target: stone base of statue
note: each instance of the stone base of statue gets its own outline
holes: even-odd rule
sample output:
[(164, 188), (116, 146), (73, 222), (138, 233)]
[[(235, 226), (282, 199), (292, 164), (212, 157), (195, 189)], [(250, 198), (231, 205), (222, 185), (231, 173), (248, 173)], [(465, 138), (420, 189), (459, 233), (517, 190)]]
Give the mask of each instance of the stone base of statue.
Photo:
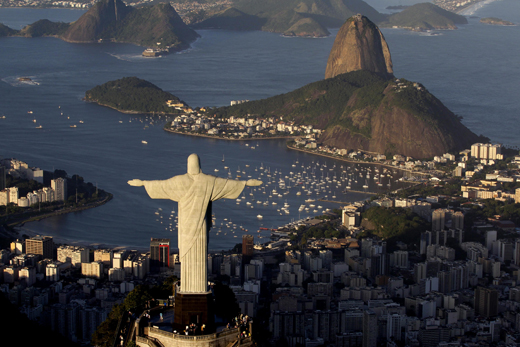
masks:
[(184, 293), (177, 291), (175, 294), (174, 321), (174, 330), (180, 331), (184, 332), (186, 326), (190, 326), (193, 322), (199, 329), (204, 325), (205, 326), (203, 334), (214, 333), (214, 327), (213, 296), (211, 292), (197, 294), (191, 293)]

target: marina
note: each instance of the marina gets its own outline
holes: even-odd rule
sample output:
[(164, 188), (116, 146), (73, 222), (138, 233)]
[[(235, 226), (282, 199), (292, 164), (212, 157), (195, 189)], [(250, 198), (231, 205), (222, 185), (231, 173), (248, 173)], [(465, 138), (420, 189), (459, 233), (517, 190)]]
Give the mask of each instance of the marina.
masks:
[[(316, 157), (315, 160), (309, 160), (295, 161), (291, 166), (286, 168), (249, 164), (238, 166), (236, 170), (232, 170), (223, 164), (217, 164), (213, 171), (215, 175), (222, 172), (221, 177), (232, 179), (259, 179), (264, 183), (257, 187), (246, 187), (241, 195), (233, 201), (235, 205), (234, 209), (241, 210), (248, 215), (247, 209), (255, 209), (249, 220), (236, 222), (229, 218), (223, 218), (218, 214), (213, 214), (212, 218), (213, 224), (210, 233), (213, 238), (225, 237), (240, 238), (245, 234), (254, 233), (258, 240), (267, 239), (272, 236), (272, 231), (283, 225), (291, 226), (320, 215), (331, 213), (349, 203), (347, 197), (358, 193), (365, 199), (376, 192), (361, 189), (362, 181), (367, 182), (363, 177), (373, 177), (369, 188), (376, 190), (380, 193), (385, 192), (390, 182), (397, 184), (402, 173), (396, 169), (381, 168), (373, 165), (357, 163), (342, 164)], [(163, 226), (166, 232), (174, 234), (178, 232), (177, 216), (172, 212), (168, 217), (169, 223), (163, 223), (163, 212), (155, 211), (160, 216), (155, 220)], [(286, 216), (290, 218), (290, 222), (279, 225), (270, 225), (270, 220), (263, 217), (272, 215)], [(383, 188), (374, 182), (381, 182), (385, 183)], [(346, 190), (347, 185), (358, 189)], [(251, 147), (245, 144), (244, 149)]]

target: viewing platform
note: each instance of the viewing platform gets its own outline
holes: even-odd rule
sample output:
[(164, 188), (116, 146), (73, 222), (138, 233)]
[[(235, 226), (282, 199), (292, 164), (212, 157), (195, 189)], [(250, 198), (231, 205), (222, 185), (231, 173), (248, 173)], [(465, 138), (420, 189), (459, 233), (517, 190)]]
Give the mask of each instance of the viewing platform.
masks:
[(252, 346), (252, 340), (249, 334), (252, 330), (251, 323), (249, 323), (247, 336), (241, 335), (241, 328), (222, 329), (217, 329), (217, 332), (209, 334), (185, 335), (184, 331), (176, 333), (172, 333), (172, 327), (174, 312), (172, 309), (164, 311), (161, 317), (159, 313), (160, 309), (150, 311), (150, 320), (146, 319), (143, 314), (135, 323), (136, 333), (135, 341), (137, 346), (146, 347), (185, 347), (189, 346), (206, 347), (219, 347), (248, 346)]

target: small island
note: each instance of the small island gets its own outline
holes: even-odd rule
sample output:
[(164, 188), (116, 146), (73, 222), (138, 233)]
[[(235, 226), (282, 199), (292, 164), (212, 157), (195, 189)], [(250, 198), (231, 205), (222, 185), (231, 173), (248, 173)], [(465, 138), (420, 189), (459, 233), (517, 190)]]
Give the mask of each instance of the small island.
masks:
[(95, 87), (87, 91), (84, 100), (108, 107), (124, 113), (165, 114), (178, 114), (184, 112), (191, 112), (190, 108), (176, 96), (161, 89), (155, 85), (147, 81), (134, 77), (126, 77), (118, 80), (111, 81)]
[(431, 30), (448, 30), (457, 29), (457, 25), (462, 24), (468, 24), (467, 19), (463, 16), (447, 11), (438, 6), (431, 3), (421, 3), (408, 7), (400, 12), (393, 14), (385, 21), (379, 24), (380, 27), (409, 29), (408, 30), (421, 32)]
[(482, 18), (480, 19), (480, 23), (488, 24), (491, 25), (495, 25), (510, 26), (515, 25), (515, 24), (509, 21), (504, 20), (494, 17), (485, 17), (487, 18)]

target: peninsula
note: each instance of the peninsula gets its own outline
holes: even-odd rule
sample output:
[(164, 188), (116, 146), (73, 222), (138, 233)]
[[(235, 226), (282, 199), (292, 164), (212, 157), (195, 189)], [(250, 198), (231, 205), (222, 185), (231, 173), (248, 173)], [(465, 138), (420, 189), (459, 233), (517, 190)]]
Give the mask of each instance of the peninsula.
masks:
[(325, 80), (315, 82), (291, 92), (262, 100), (247, 102), (210, 111), (217, 118), (235, 118), (245, 117), (247, 121), (255, 119), (265, 119), (276, 116), (283, 116), (280, 127), (285, 127), (288, 123), (292, 126), (311, 126), (320, 132), (315, 132), (316, 142), (328, 146), (348, 150), (363, 150), (390, 156), (398, 154), (415, 158), (429, 158), (454, 150), (467, 148), (474, 143), (482, 140), (462, 124), (459, 118), (448, 109), (421, 84), (403, 79), (395, 78), (392, 73), (392, 65), (389, 48), (379, 30), (366, 16), (356, 15), (345, 22), (337, 35), (330, 54), (326, 70)]
[(45, 171), (39, 168), (29, 167), (26, 163), (11, 157), (10, 159), (0, 159), (0, 167), (5, 175), (5, 189), (0, 191), (0, 225), (11, 227), (33, 221), (41, 220), (45, 218), (83, 210), (99, 206), (104, 204), (112, 199), (112, 194), (98, 188), (89, 182), (85, 182), (82, 176), (76, 175), (68, 176), (64, 170), (56, 170), (52, 172)]
[(480, 19), (480, 23), (488, 24), (493, 25), (511, 26), (515, 25), (515, 24), (509, 21), (504, 20), (494, 17), (485, 17), (487, 18), (482, 18)]
[(417, 31), (423, 31), (435, 29), (457, 29), (457, 25), (469, 23), (465, 17), (451, 12), (431, 3), (420, 3), (406, 8), (402, 11), (389, 16), (387, 20), (380, 23), (380, 27), (401, 28)]
[(165, 114), (178, 114), (192, 111), (186, 104), (173, 94), (164, 91), (155, 85), (147, 81), (134, 77), (126, 77), (121, 79), (107, 82), (97, 86), (87, 91), (84, 100), (96, 103), (103, 106), (109, 107), (124, 113)]

